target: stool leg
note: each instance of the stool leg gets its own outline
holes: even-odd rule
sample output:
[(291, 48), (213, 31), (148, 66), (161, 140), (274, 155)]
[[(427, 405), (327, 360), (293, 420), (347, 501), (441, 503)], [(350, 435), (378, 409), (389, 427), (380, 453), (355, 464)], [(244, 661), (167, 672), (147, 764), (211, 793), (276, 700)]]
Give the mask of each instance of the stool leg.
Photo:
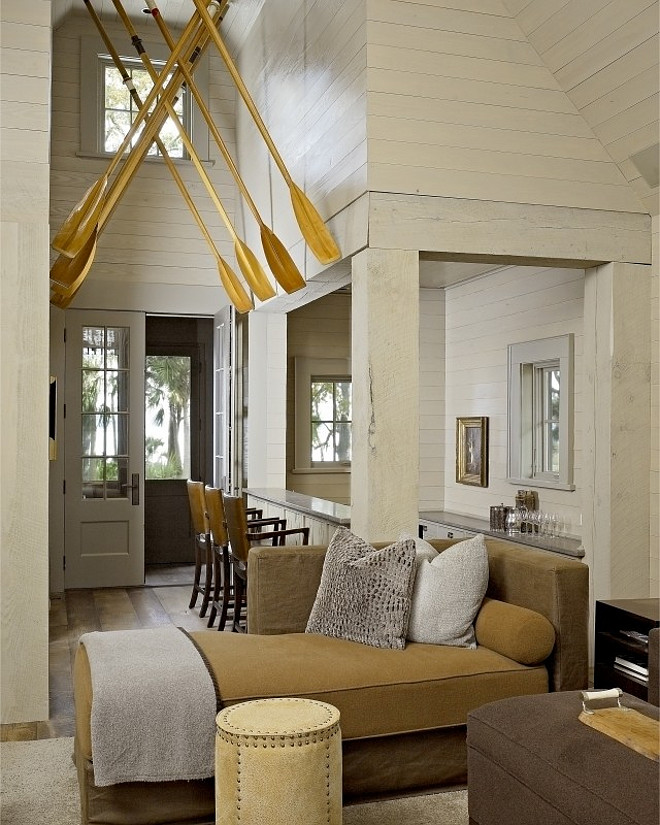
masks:
[(226, 625), (228, 608), (231, 597), (231, 584), (230, 567), (227, 547), (221, 547), (222, 556), (221, 560), (222, 590), (222, 605), (220, 613), (220, 618), (218, 628), (219, 631), (223, 631)]
[(213, 565), (212, 552), (210, 538), (208, 534), (205, 538), (205, 579), (203, 591), (203, 597), (199, 615), (201, 618), (205, 617), (207, 608), (211, 597), (212, 587)]
[(221, 576), (221, 563), (220, 554), (223, 550), (212, 544), (213, 568), (213, 591), (211, 601), (211, 609), (207, 626), (209, 628), (213, 626), (217, 612), (217, 606), (219, 602), (220, 588), (222, 579)]
[(200, 583), (202, 561), (201, 550), (199, 543), (199, 538), (196, 534), (194, 541), (195, 563), (194, 580), (190, 603), (189, 604), (189, 609), (193, 609), (196, 603), (198, 594), (200, 591)]
[(244, 583), (241, 576), (235, 573), (234, 580), (234, 613), (232, 631), (235, 632), (243, 632), (240, 622), (241, 609), (243, 600), (243, 595)]

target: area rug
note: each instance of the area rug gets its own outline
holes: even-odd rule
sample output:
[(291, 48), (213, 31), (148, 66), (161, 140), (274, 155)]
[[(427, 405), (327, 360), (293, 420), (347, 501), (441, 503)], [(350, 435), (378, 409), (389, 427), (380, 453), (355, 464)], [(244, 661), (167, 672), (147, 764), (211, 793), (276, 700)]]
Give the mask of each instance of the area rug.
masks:
[[(0, 745), (0, 781), (1, 785), (0, 818), (3, 825), (34, 825), (41, 822), (50, 825), (80, 825), (80, 816), (77, 779), (72, 760), (73, 738), (59, 738), (24, 742), (7, 742)], [(344, 808), (343, 825), (468, 825), (467, 791), (453, 791), (349, 806)]]

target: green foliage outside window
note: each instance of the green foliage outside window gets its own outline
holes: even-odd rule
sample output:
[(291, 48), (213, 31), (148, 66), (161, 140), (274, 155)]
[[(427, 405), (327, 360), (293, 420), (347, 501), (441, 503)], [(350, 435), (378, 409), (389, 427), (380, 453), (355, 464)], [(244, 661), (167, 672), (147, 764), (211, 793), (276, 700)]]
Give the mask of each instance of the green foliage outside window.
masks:
[(324, 378), (313, 378), (311, 384), (311, 463), (345, 463), (351, 461), (351, 430), (352, 416), (351, 393), (351, 381), (346, 379)]

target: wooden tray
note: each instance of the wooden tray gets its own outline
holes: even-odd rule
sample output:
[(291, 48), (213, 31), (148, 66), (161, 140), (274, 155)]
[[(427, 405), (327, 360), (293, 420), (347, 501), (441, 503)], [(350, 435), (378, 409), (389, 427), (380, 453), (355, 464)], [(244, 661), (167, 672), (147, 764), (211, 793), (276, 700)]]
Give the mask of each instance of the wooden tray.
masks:
[(633, 709), (625, 709), (621, 707), (609, 707), (590, 711), (582, 711), (579, 716), (579, 720), (586, 725), (618, 741), (622, 744), (655, 761), (660, 761), (660, 722), (642, 714)]

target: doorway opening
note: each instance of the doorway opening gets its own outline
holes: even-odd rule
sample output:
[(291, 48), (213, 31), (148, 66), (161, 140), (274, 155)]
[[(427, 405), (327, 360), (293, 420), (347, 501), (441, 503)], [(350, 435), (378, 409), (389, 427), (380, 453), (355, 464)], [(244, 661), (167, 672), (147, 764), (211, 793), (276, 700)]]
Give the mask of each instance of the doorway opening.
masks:
[(209, 318), (146, 316), (145, 408), (145, 567), (191, 564), (193, 535), (186, 484), (188, 478), (211, 482), (213, 451), (212, 431), (213, 419), (213, 320)]

